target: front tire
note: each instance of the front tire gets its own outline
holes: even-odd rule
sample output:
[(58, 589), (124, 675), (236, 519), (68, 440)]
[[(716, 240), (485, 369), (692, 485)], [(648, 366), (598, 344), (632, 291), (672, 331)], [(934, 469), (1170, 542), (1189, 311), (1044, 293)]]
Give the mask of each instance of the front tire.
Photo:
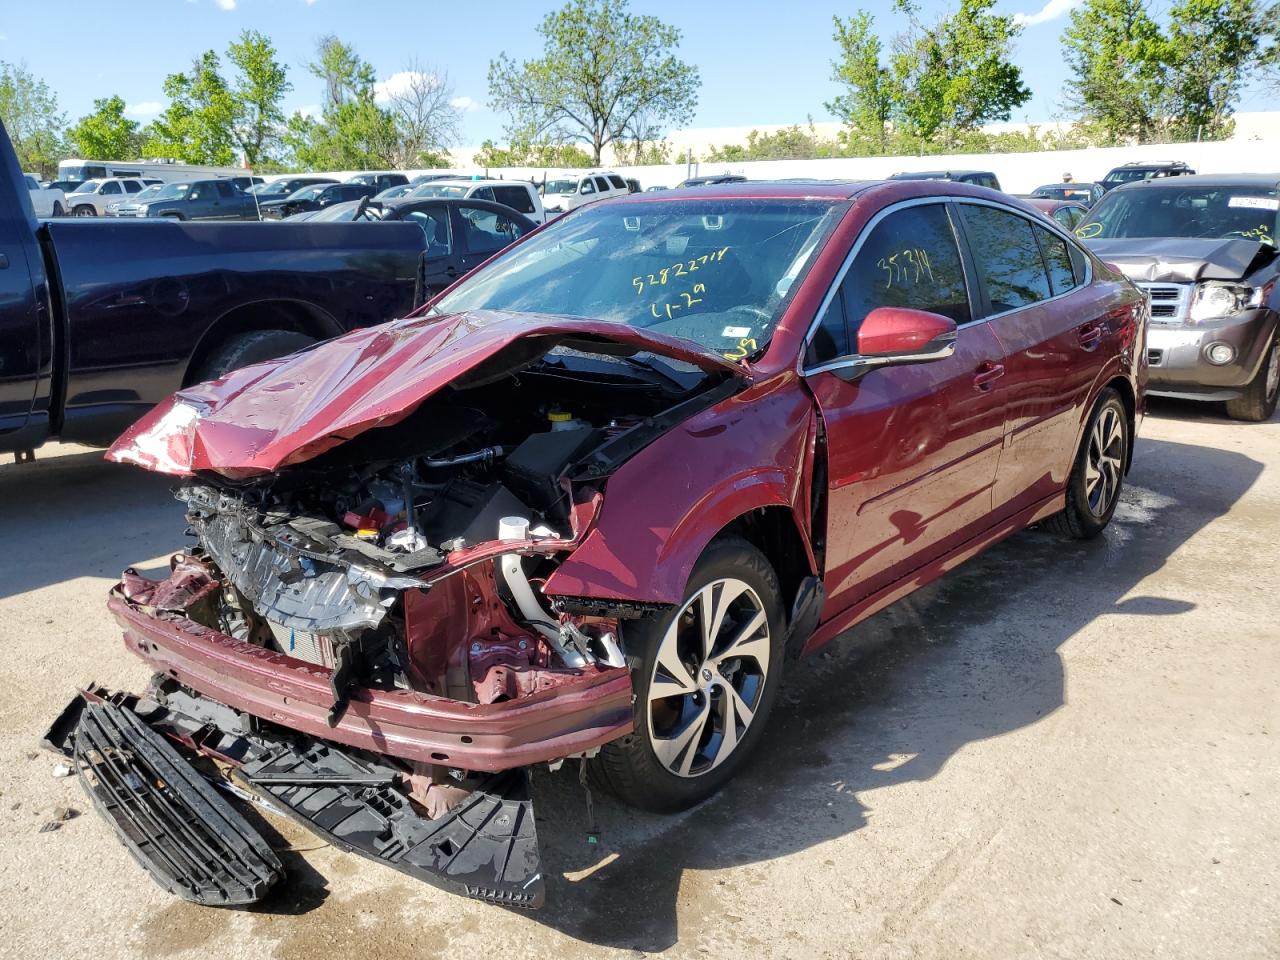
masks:
[(73, 213), (76, 217), (94, 217), (98, 216), (96, 208), (91, 205), (85, 204), (74, 207)]
[(1258, 372), (1239, 398), (1226, 401), (1226, 413), (1233, 419), (1251, 422), (1261, 422), (1269, 420), (1275, 411), (1280, 390), (1280, 337), (1273, 335), (1270, 347)]
[(232, 337), (211, 354), (200, 366), (192, 382), (201, 382), (217, 379), (236, 369), (292, 353), (314, 343), (315, 339), (304, 334), (286, 330), (257, 330)]
[(1127, 465), (1129, 446), (1129, 421), (1127, 409), (1116, 390), (1108, 387), (1101, 394), (1087, 423), (1067, 485), (1065, 510), (1046, 521), (1046, 525), (1057, 532), (1075, 539), (1093, 539), (1102, 533), (1111, 520), (1118, 502)]
[(736, 774), (758, 742), (776, 697), (782, 674), (785, 624), (777, 578), (764, 555), (753, 545), (736, 537), (713, 541), (694, 567), (684, 602), (657, 617), (624, 623), (624, 640), (633, 676), (635, 732), (604, 746), (592, 765), (594, 780), (628, 804), (652, 812), (671, 812), (689, 807), (712, 795)]

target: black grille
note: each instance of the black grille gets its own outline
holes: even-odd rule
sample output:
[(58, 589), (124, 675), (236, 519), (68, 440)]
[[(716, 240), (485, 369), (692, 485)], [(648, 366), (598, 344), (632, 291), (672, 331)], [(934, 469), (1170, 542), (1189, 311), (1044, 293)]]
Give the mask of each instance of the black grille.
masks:
[(185, 899), (208, 905), (236, 905), (258, 902), (283, 874), (282, 866), (268, 844), (236, 810), (207, 783), (162, 736), (149, 728), (134, 712), (108, 703), (91, 703), (86, 707), (75, 734), (74, 749), (82, 784), (96, 807), (132, 855), (162, 887)]

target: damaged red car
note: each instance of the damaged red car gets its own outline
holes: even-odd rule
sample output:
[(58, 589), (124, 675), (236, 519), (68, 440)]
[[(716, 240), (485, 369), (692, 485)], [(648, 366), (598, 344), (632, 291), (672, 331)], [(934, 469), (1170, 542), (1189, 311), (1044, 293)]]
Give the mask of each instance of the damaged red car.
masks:
[[(1010, 533), (1042, 520), (1077, 538), (1100, 534), (1116, 507), (1144, 400), (1146, 300), (1133, 286), (1034, 210), (995, 192), (953, 183), (736, 184), (590, 204), (523, 238), (411, 317), (342, 337), (180, 392), (142, 419), (109, 450), (108, 458), (174, 476), (192, 538), (161, 581), (127, 570), (108, 600), (130, 650), (156, 671), (143, 695), (83, 690), (49, 735), (73, 753), (90, 794), (138, 859), (170, 890), (201, 903), (243, 903), (259, 898), (281, 877), (279, 861), (211, 782), (265, 801), (341, 845), (437, 884), (495, 901), (538, 907), (544, 895), (528, 777), (534, 765), (582, 761), (594, 784), (641, 808), (670, 812), (699, 802), (740, 771), (763, 732), (788, 664)], [(194, 774), (193, 752), (217, 775)]]

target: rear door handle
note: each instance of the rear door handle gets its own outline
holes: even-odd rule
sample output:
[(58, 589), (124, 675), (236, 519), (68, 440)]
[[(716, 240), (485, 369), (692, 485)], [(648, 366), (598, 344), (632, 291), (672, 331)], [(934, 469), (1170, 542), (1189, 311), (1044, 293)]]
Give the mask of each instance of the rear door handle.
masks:
[(980, 390), (987, 390), (994, 381), (1005, 375), (1005, 368), (1003, 364), (987, 361), (978, 367), (973, 379), (974, 387)]
[(1079, 329), (1078, 338), (1080, 346), (1087, 350), (1092, 350), (1099, 345), (1103, 337), (1103, 331), (1100, 325), (1094, 324), (1089, 324)]

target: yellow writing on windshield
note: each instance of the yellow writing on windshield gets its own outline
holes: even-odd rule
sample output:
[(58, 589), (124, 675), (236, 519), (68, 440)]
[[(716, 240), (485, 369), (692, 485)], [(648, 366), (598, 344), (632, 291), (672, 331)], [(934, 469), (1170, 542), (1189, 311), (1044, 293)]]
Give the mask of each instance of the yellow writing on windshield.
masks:
[(1095, 238), (1101, 234), (1103, 230), (1103, 225), (1099, 222), (1083, 224), (1074, 231), (1076, 236), (1081, 239), (1090, 239)]
[(678, 261), (659, 269), (655, 272), (633, 277), (631, 281), (638, 295), (642, 295), (647, 287), (666, 285), (669, 280), (673, 281), (677, 278), (686, 276), (699, 270), (708, 265), (722, 260), (730, 247), (726, 246), (719, 250), (687, 260)]
[(726, 359), (735, 360), (741, 360), (758, 350), (758, 345), (755, 338), (742, 338), (736, 347), (724, 352), (723, 355)]
[(691, 292), (681, 291), (673, 295), (672, 299), (663, 303), (650, 304), (651, 318), (660, 319), (664, 316), (668, 319), (674, 319), (675, 314), (682, 310), (689, 309), (703, 301), (697, 294), (705, 294), (706, 288), (704, 283), (695, 283)]

